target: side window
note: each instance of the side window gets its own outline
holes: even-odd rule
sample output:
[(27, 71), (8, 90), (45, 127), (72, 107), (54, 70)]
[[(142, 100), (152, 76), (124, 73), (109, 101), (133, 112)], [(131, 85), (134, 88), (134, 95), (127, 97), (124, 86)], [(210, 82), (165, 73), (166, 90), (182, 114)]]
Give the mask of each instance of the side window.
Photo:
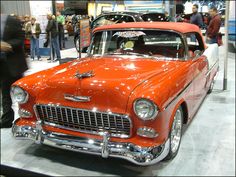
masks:
[(123, 16), (122, 17), (120, 23), (130, 22), (134, 22), (134, 19), (130, 16), (125, 16), (127, 15)]
[(187, 32), (186, 37), (188, 48), (188, 52), (190, 57), (194, 57), (195, 56), (194, 52), (195, 54), (195, 50), (196, 52), (197, 50), (203, 52), (204, 50), (204, 45), (202, 39), (202, 37), (197, 33), (188, 33)]
[(102, 25), (102, 23), (105, 19), (105, 17), (103, 16), (99, 18), (92, 23), (91, 28), (93, 29)]

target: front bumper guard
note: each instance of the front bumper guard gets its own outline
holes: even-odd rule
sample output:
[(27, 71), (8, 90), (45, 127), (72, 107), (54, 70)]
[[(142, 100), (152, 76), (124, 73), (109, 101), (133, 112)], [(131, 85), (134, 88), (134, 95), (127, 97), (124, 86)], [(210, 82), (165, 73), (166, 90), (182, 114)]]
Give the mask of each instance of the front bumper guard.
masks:
[(136, 145), (132, 143), (126, 143), (114, 142), (110, 141), (110, 136), (108, 132), (101, 132), (102, 140), (96, 139), (91, 139), (82, 137), (72, 136), (64, 134), (53, 132), (47, 132), (43, 130), (42, 126), (41, 121), (37, 121), (35, 127), (27, 126), (19, 126), (14, 123), (12, 130), (13, 136), (17, 139), (30, 139), (34, 141), (38, 144), (43, 144), (63, 149), (71, 150), (73, 151), (91, 154), (100, 155), (104, 158), (111, 157), (115, 157), (125, 159), (135, 164), (144, 166), (147, 165), (151, 165), (156, 163), (160, 161), (166, 157), (169, 151), (170, 141), (169, 139), (163, 144), (159, 146), (147, 147), (143, 147)]

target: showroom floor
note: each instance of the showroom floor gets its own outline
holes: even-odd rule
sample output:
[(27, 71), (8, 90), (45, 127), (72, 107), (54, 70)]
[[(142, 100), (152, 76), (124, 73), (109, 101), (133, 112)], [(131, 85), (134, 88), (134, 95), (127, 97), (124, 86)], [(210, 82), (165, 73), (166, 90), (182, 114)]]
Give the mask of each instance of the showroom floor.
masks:
[[(128, 175), (136, 176), (143, 175), (156, 176), (177, 175), (186, 176), (211, 175), (235, 175), (235, 54), (230, 53), (228, 63), (228, 91), (222, 91), (224, 48), (220, 47), (220, 71), (212, 94), (208, 95), (195, 117), (184, 133), (181, 146), (178, 155), (174, 160), (166, 162), (161, 162), (155, 165), (146, 167), (140, 167), (132, 164), (124, 160), (112, 158), (102, 159), (101, 157), (67, 151), (41, 145), (37, 145), (30, 141), (16, 140), (11, 136), (11, 129), (1, 129), (1, 164), (24, 169), (50, 175), (61, 176), (61, 175), (72, 176), (96, 176), (100, 175), (104, 176), (119, 175), (123, 176)], [(36, 61), (30, 62), (31, 69), (25, 75), (57, 65), (59, 63), (48, 63), (44, 58), (44, 61)], [(62, 55), (67, 56), (73, 54), (76, 56), (73, 48), (68, 50), (64, 50)], [(14, 104), (16, 110), (17, 108)]]

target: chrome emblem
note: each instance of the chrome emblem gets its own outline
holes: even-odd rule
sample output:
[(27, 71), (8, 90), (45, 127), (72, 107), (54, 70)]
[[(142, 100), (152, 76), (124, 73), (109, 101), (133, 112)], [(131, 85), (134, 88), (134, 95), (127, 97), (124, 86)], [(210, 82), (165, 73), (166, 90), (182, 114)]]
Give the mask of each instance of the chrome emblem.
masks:
[(64, 98), (67, 100), (73, 101), (76, 102), (89, 102), (91, 97), (89, 96), (76, 96), (68, 94), (64, 94)]
[(93, 77), (95, 75), (93, 71), (92, 70), (84, 73), (80, 73), (78, 70), (74, 76), (78, 78), (79, 79), (88, 78), (89, 77)]

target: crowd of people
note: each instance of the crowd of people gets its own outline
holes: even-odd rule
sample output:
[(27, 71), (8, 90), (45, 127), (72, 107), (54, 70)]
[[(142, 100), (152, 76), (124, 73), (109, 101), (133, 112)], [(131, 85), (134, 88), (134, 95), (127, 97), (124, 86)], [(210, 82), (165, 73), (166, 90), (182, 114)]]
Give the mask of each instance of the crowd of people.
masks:
[[(220, 33), (221, 21), (221, 17), (218, 13), (218, 11), (216, 7), (212, 6), (209, 10), (209, 20), (208, 24), (204, 24), (203, 18), (201, 14), (199, 12), (199, 6), (196, 4), (195, 3), (192, 7), (192, 12), (189, 23), (196, 25), (201, 29), (205, 29), (205, 25), (207, 25), (206, 30), (206, 43), (212, 44), (214, 43), (218, 43), (218, 45), (221, 45), (222, 43), (222, 34)], [(179, 22), (183, 22), (184, 20), (180, 15), (176, 17), (176, 21)], [(171, 16), (170, 18), (167, 11), (165, 14), (170, 20), (171, 18)]]
[[(61, 59), (60, 50), (66, 49), (65, 48), (65, 30), (67, 31), (69, 35), (73, 35), (79, 27), (79, 20), (84, 19), (92, 19), (87, 15), (71, 15), (65, 16), (60, 14), (62, 13), (56, 11), (56, 15), (48, 14), (47, 13), (47, 17), (48, 23), (46, 29), (46, 35), (47, 33), (46, 41), (44, 45), (46, 48), (48, 45), (50, 41), (52, 46), (53, 56), (53, 61), (57, 61)], [(16, 17), (19, 21), (22, 29), (25, 34), (25, 51), (29, 51), (31, 60), (41, 60), (41, 58), (39, 48), (39, 38), (41, 33), (42, 35), (41, 25), (36, 19), (36, 17), (30, 16), (29, 15), (21, 16), (11, 14), (11, 16)], [(51, 58), (47, 59), (51, 61)], [(54, 57), (58, 57), (55, 59)]]

